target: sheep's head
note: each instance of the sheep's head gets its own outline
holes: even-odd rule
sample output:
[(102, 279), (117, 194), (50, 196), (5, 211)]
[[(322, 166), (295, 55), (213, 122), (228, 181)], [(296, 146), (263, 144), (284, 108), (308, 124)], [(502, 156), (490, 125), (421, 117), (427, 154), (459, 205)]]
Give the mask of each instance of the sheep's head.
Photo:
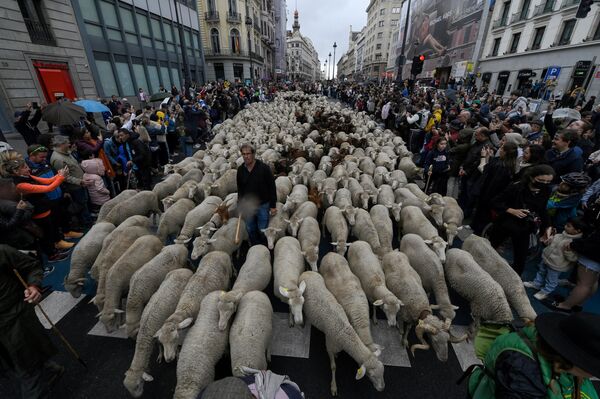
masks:
[(154, 337), (157, 338), (162, 346), (162, 350), (163, 356), (166, 362), (170, 362), (174, 360), (177, 354), (177, 350), (179, 343), (179, 331), (188, 327), (193, 323), (193, 318), (188, 318), (178, 323), (170, 321), (165, 322), (163, 326), (157, 332)]
[(212, 184), (208, 183), (202, 183), (198, 186), (198, 190), (202, 190), (203, 193), (205, 198), (209, 196), (210, 196), (213, 186)]
[(198, 184), (195, 182), (192, 182), (188, 183), (188, 197), (189, 199), (193, 199), (198, 189)]
[(206, 224), (202, 226), (197, 228), (200, 237), (205, 240), (209, 239), (212, 235), (217, 229), (214, 225), (207, 223)]
[(364, 377), (365, 373), (367, 375), (376, 390), (380, 392), (385, 389), (384, 374), (384, 367), (382, 362), (373, 354), (368, 359), (357, 371), (355, 378), (358, 380)]
[(174, 172), (175, 166), (172, 164), (166, 164), (164, 167), (164, 175), (169, 174)]
[(424, 240), (425, 243), (429, 245), (439, 258), (442, 263), (445, 263), (446, 259), (446, 256), (445, 252), (447, 245), (447, 244), (441, 237), (437, 236), (436, 236), (429, 240)]
[(105, 325), (107, 332), (111, 333), (119, 329), (120, 324), (119, 323), (119, 319), (118, 315), (124, 313), (124, 311), (119, 309), (115, 309), (112, 312), (104, 308), (102, 312), (99, 313), (99, 318), (101, 322)]
[(329, 188), (325, 189), (325, 195), (329, 204), (333, 204), (336, 191), (336, 189), (334, 188)]
[(297, 237), (298, 231), (302, 222), (304, 218), (300, 218), (297, 216), (293, 215), (289, 220), (284, 220), (289, 224), (291, 231), (291, 233), (293, 237)]
[(282, 230), (283, 229), (273, 227), (269, 227), (265, 229), (261, 229), (261, 231), (265, 236), (267, 240), (267, 246), (269, 250), (273, 250), (276, 240), (277, 236), (279, 235)]
[(319, 251), (318, 246), (314, 245), (316, 246), (311, 246), (310, 248), (306, 248), (306, 250), (302, 252), (307, 262), (310, 266), (312, 271), (317, 271), (317, 262), (319, 254)]
[(453, 242), (459, 231), (463, 229), (463, 226), (457, 226), (456, 223), (444, 223), (443, 225), (446, 231), (447, 241), (450, 246)]
[(401, 306), (403, 306), (403, 304), (396, 296), (392, 295), (388, 295), (383, 299), (376, 300), (373, 304), (375, 306), (381, 306), (383, 311), (386, 316), (388, 324), (391, 327), (396, 326), (397, 323), (396, 318)]
[(346, 218), (350, 226), (354, 226), (355, 224), (355, 220), (357, 211), (354, 207), (347, 205), (342, 211), (342, 212)]
[(306, 284), (303, 280), (297, 288), (290, 288), (290, 289), (280, 286), (279, 289), (280, 294), (286, 299), (293, 317), (294, 323), (296, 325), (303, 326), (304, 324), (302, 310), (304, 302), (303, 294), (306, 288)]
[(431, 309), (436, 310), (434, 309), (439, 309), (439, 314), (444, 320), (448, 320), (452, 321), (455, 317), (456, 315), (455, 311), (459, 309), (459, 307), (451, 304), (443, 304), (439, 305), (431, 305)]
[(363, 191), (359, 194), (359, 198), (361, 206), (362, 209), (368, 210), (370, 196), (369, 193)]
[(191, 260), (196, 260), (204, 255), (209, 252), (209, 245), (217, 240), (213, 238), (205, 239), (202, 237), (197, 237), (193, 243), (193, 247), (191, 255)]
[(165, 211), (171, 206), (175, 203), (174, 202), (173, 197), (170, 196), (165, 198), (162, 201), (163, 207)]
[(239, 302), (243, 295), (243, 292), (228, 292), (222, 291), (219, 299), (217, 304), (217, 308), (219, 312), (219, 318), (218, 327), (221, 331), (225, 330), (230, 319), (232, 315), (236, 312), (237, 306)]
[(390, 210), (393, 217), (396, 222), (400, 222), (401, 218), (402, 203), (394, 203), (393, 205), (392, 203)]
[(133, 398), (138, 398), (142, 396), (145, 382), (149, 382), (153, 381), (153, 377), (142, 370), (133, 369), (129, 368), (125, 373), (125, 378), (123, 384)]
[(72, 281), (69, 280), (67, 275), (64, 280), (64, 286), (71, 294), (74, 298), (78, 298), (81, 296), (86, 279), (85, 277), (83, 278), (78, 278)]
[(427, 199), (426, 203), (433, 205), (433, 204), (438, 205), (445, 206), (445, 200), (444, 200), (442, 195), (438, 193), (432, 193)]
[(339, 240), (335, 242), (331, 242), (331, 246), (332, 245), (336, 247), (336, 252), (342, 256), (344, 256), (345, 253), (348, 246), (349, 247), (351, 245), (344, 240)]

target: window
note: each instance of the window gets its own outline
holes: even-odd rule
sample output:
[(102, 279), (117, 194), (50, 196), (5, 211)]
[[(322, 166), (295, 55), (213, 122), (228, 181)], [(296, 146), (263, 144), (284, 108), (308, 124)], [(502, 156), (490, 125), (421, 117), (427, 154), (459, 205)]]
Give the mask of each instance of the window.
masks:
[(234, 79), (236, 80), (240, 80), (240, 82), (243, 78), (243, 64), (238, 64), (234, 63), (233, 66)]
[(576, 20), (575, 19), (571, 19), (564, 22), (563, 29), (560, 38), (558, 45), (565, 45), (570, 43), (571, 38), (574, 28)]
[(470, 40), (471, 30), (472, 30), (470, 25), (464, 29), (463, 43), (467, 43), (471, 41)]
[(384, 27), (384, 21), (379, 21), (378, 24), (379, 27)]
[(385, 15), (385, 8), (381, 9), (380, 10), (380, 14), (378, 15)]
[(376, 50), (380, 50), (382, 45), (381, 44), (377, 44), (376, 46)]
[[(119, 80), (122, 90), (122, 95), (134, 95), (137, 91), (134, 87), (132, 78), (126, 56), (122, 59), (115, 62), (115, 67)], [(147, 90), (147, 89), (144, 85), (144, 89)]]
[(156, 66), (154, 61), (147, 61), (147, 66), (149, 74), (150, 82), (150, 87), (147, 89), (152, 93), (158, 92), (158, 91), (160, 84), (158, 70), (157, 66)]
[(159, 40), (163, 40), (163, 37), (159, 20), (152, 18), (151, 20), (152, 32), (155, 39)]
[(383, 38), (383, 32), (379, 32), (377, 35), (377, 37), (378, 39)]
[(179, 70), (175, 67), (171, 67), (171, 73), (173, 80), (174, 80), (173, 85), (177, 86), (181, 86), (182, 81), (180, 75)]
[(240, 34), (238, 30), (233, 28), (230, 32), (230, 36), (231, 48), (232, 52), (236, 54), (240, 54), (241, 52), (240, 39)]
[(520, 39), (521, 34), (520, 32), (518, 33), (513, 34), (512, 40), (510, 48), (509, 53), (515, 53), (517, 50)]
[(377, 61), (382, 59), (382, 54), (375, 54), (375, 60), (377, 60)]
[(207, 3), (208, 7), (208, 12), (211, 13), (215, 12), (216, 10), (215, 0), (208, 0)]
[(531, 1), (529, 0), (523, 0), (523, 3), (520, 14), (520, 20), (528, 19), (527, 18)]
[(592, 40), (600, 40), (600, 20), (599, 20), (593, 37)]
[(119, 24), (117, 16), (116, 8), (115, 8), (114, 4), (104, 1), (100, 1), (100, 7), (105, 25), (109, 27), (113, 27), (114, 28), (119, 29)]
[(395, 7), (393, 8), (392, 9), (392, 14), (399, 14), (401, 12), (401, 8), (399, 7)]
[(150, 36), (150, 30), (147, 16), (136, 12), (136, 16), (140, 33), (146, 36)]
[(501, 26), (505, 26), (507, 23), (509, 13), (511, 2), (512, 1), (507, 1), (505, 2), (504, 3), (504, 7), (502, 11), (502, 15), (500, 20), (501, 24)]
[(108, 97), (112, 95), (118, 95), (119, 93), (114, 73), (112, 67), (112, 63), (109, 61), (108, 54), (104, 54), (94, 53), (95, 62), (97, 70), (99, 74), (102, 78), (99, 82), (101, 85), (101, 90), (103, 91), (104, 97)]
[(535, 50), (540, 49), (545, 30), (545, 27), (538, 27), (540, 28), (536, 28), (535, 33), (534, 39), (532, 45), (532, 50)]
[(210, 33), (211, 39), (211, 47), (214, 54), (219, 54), (220, 52), (219, 32), (216, 28), (212, 28)]
[(55, 46), (56, 44), (54, 37), (49, 24), (46, 20), (45, 14), (41, 0), (19, 0), (18, 4), (29, 34), (32, 43), (38, 44)]
[(225, 80), (224, 64), (222, 63), (215, 63), (214, 66), (215, 76), (216, 80)]
[(497, 56), (499, 51), (500, 41), (501, 43), (501, 38), (495, 38), (494, 41), (493, 48), (491, 54), (491, 56)]
[[(145, 69), (143, 64), (143, 60), (138, 58), (133, 58), (133, 71), (135, 78), (137, 86), (135, 87), (143, 88), (147, 91), (149, 87), (146, 78)], [(135, 94), (138, 91), (134, 91)]]
[(131, 10), (121, 7), (120, 6), (119, 10), (124, 30), (132, 32), (135, 32), (135, 26), (133, 18), (133, 14)]
[[(229, 11), (232, 13), (237, 13), (237, 0), (230, 0), (228, 1), (229, 7)], [(241, 78), (241, 75), (240, 76)]]
[(92, 21), (98, 23), (100, 22), (98, 13), (96, 7), (94, 3), (87, 0), (78, 0), (79, 7), (83, 16), (86, 21)]
[(546, 0), (543, 11), (544, 13), (548, 12), (552, 12), (554, 7), (555, 0)]
[(390, 23), (391, 26), (397, 26), (398, 24), (398, 20), (391, 20)]
[(101, 28), (99, 26), (89, 23), (85, 23), (86, 30), (89, 35), (92, 36), (103, 37), (103, 33)]
[(161, 62), (160, 69), (160, 73), (163, 85), (164, 88), (169, 89), (173, 86), (172, 85), (169, 74), (168, 63), (165, 62)]

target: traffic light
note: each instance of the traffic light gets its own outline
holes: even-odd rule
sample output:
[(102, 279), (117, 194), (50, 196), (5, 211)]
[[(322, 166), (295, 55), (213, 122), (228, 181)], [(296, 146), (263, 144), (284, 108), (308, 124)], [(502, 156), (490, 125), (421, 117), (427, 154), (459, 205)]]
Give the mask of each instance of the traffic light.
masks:
[(411, 74), (415, 76), (421, 73), (423, 69), (423, 64), (425, 59), (425, 55), (417, 55), (419, 56), (414, 56), (413, 59), (411, 70)]
[(591, 10), (591, 7), (594, 1), (595, 0), (581, 0), (579, 7), (576, 14), (576, 18), (586, 18), (586, 17)]

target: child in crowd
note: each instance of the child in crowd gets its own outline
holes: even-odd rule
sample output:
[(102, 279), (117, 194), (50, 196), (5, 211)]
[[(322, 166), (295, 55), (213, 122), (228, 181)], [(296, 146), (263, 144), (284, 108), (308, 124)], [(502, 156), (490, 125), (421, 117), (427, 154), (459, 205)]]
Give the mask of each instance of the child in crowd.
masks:
[(81, 154), (82, 158), (81, 166), (84, 172), (83, 178), (89, 181), (93, 181), (94, 184), (87, 187), (92, 207), (92, 213), (97, 213), (101, 206), (110, 199), (110, 192), (105, 185), (103, 177), (105, 173), (105, 169), (102, 160), (98, 158), (93, 158), (92, 154), (88, 152), (85, 152)]
[(433, 149), (427, 153), (424, 163), (424, 180), (429, 183), (427, 189), (427, 194), (435, 192), (445, 196), (447, 192), (447, 185), (449, 177), (450, 161), (447, 149), (448, 141), (445, 137), (439, 136), (434, 136), (434, 140)]
[(542, 251), (542, 257), (536, 277), (533, 281), (524, 282), (525, 287), (539, 290), (534, 296), (537, 300), (542, 300), (548, 297), (556, 288), (558, 284), (560, 274), (571, 270), (577, 260), (577, 254), (569, 249), (568, 244), (575, 239), (581, 238), (586, 225), (581, 218), (573, 218), (568, 220), (564, 227), (564, 232), (552, 235), (551, 233), (545, 242), (548, 246)]

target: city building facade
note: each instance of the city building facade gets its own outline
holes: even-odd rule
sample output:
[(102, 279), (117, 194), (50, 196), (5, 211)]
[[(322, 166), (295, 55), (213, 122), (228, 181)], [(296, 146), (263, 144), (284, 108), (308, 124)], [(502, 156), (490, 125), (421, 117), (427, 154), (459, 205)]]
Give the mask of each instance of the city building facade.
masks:
[(294, 21), (292, 26), (292, 30), (287, 32), (287, 75), (289, 80), (319, 80), (321, 76), (321, 69), (318, 55), (311, 40), (307, 37), (301, 34), (300, 30), (299, 15), (297, 10), (294, 11)]
[(392, 33), (400, 23), (400, 19), (402, 0), (371, 0), (366, 10), (367, 14), (367, 23), (364, 34), (365, 38), (364, 48), (362, 54), (361, 72), (365, 79), (380, 80), (386, 77), (386, 69), (392, 42)]
[(339, 61), (337, 65), (337, 79), (344, 80), (355, 80), (356, 64), (356, 46), (357, 42), (361, 35), (361, 31), (353, 31), (351, 25), (350, 27), (348, 40), (349, 44), (348, 49), (342, 56)]
[(98, 93), (81, 37), (80, 31), (69, 0), (50, 0), (42, 2), (30, 0), (0, 0), (0, 84), (0, 128), (4, 133), (13, 131), (14, 112), (22, 110), (28, 102), (49, 103), (61, 97), (73, 99), (78, 98), (98, 98)]
[(515, 0), (511, 1), (496, 2), (480, 60), (477, 67), (477, 84), (486, 86), (500, 95), (507, 95), (514, 90), (521, 90), (526, 96), (533, 92), (548, 99), (552, 93), (559, 96), (578, 87), (583, 89), (592, 95), (598, 95), (600, 88), (599, 60), (600, 52), (600, 7), (594, 3), (586, 18), (580, 19), (575, 18), (580, 0)]
[(287, 51), (286, 39), (287, 25), (287, 11), (286, 0), (273, 0), (274, 22), (275, 55), (275, 77), (279, 79), (286, 77), (287, 67), (287, 59), (286, 55)]
[(205, 81), (204, 60), (201, 45), (198, 16), (195, 3), (190, 0), (161, 1), (157, 0), (72, 0), (71, 4), (80, 30), (90, 68), (100, 96), (107, 97), (114, 95), (127, 98), (133, 103), (140, 88), (150, 94), (159, 91), (161, 86), (168, 90), (173, 86), (180, 89), (187, 84), (197, 83), (201, 84)]

